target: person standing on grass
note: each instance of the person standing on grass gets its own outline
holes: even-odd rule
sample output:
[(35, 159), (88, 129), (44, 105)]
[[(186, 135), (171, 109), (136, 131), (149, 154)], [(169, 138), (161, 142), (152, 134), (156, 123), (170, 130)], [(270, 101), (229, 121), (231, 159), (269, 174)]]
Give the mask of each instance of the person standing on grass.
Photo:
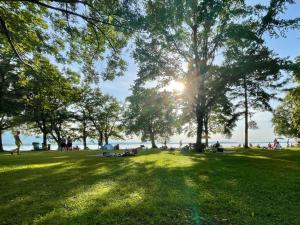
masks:
[(66, 149), (66, 141), (65, 137), (62, 137), (61, 140), (60, 144), (61, 150), (62, 151)]
[(20, 136), (20, 131), (17, 131), (15, 135), (14, 134), (15, 143), (17, 147), (14, 151), (11, 152), (11, 155), (16, 151), (19, 156), (20, 153), (20, 147), (22, 143), (22, 141), (20, 139), (19, 134)]
[(72, 140), (70, 136), (68, 136), (67, 141), (67, 149), (68, 151), (72, 150)]
[(273, 142), (273, 150), (277, 144), (277, 138), (275, 138)]

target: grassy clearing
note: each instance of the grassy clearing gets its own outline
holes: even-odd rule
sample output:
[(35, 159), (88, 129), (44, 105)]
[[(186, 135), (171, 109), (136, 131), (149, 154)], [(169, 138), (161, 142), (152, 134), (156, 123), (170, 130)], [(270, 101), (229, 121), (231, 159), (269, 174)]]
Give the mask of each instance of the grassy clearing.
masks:
[(95, 156), (99, 151), (69, 152), (34, 152), (17, 155), (0, 154), (0, 224), (45, 224), (49, 225), (54, 224), (159, 224), (169, 225), (184, 224), (207, 224), (278, 225), (289, 225), (300, 224), (300, 151), (283, 151), (279, 152), (254, 150), (246, 152), (240, 151), (230, 154), (209, 153), (203, 154), (153, 151), (145, 152), (136, 157), (118, 158), (100, 158)]

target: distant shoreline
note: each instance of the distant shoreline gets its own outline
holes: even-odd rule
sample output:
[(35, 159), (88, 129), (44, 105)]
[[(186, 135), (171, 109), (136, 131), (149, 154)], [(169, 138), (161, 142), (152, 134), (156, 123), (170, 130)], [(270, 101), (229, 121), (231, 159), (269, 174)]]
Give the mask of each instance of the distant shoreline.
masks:
[[(143, 145), (147, 148), (151, 148), (151, 143), (147, 142), (146, 143), (140, 142), (123, 142), (119, 141), (121, 142), (111, 142), (110, 144), (114, 145), (119, 144), (121, 149), (126, 149), (135, 148), (140, 146)], [(241, 142), (219, 141), (223, 147), (238, 147), (238, 145), (244, 145)], [(267, 144), (270, 143), (274, 143), (272, 142), (265, 142), (259, 141), (261, 142), (248, 142), (254, 146), (260, 145), (261, 147), (269, 145)], [(15, 144), (4, 144), (3, 146), (4, 150), (9, 151), (10, 151), (16, 148)], [(33, 149), (33, 146), (30, 144), (26, 144), (21, 146), (21, 150), (24, 151), (28, 151)], [(176, 148), (180, 147), (179, 142), (169, 142), (171, 143), (167, 143), (167, 146)], [(98, 149), (98, 145), (94, 143), (88, 143), (87, 146), (90, 149)], [(77, 146), (81, 149), (83, 149), (83, 144), (74, 142), (76, 143), (73, 143), (73, 147)], [(51, 146), (51, 150), (57, 150), (58, 148), (57, 144), (50, 144)], [(287, 145), (287, 141), (280, 141), (281, 145), (284, 147), (288, 146)], [(191, 142), (182, 142), (182, 146), (187, 145)], [(294, 141), (289, 141), (289, 144), (291, 144), (295, 145), (297, 143)], [(216, 142), (217, 141), (209, 141), (209, 145), (210, 145)], [(163, 143), (157, 143), (158, 148), (159, 147), (163, 145)], [(40, 143), (39, 141), (40, 145), (41, 147), (41, 141)]]

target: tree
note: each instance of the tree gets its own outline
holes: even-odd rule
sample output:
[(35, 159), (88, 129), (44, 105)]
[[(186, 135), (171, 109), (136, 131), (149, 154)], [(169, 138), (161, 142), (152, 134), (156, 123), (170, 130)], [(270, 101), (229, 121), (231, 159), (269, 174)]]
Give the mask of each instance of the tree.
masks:
[(100, 92), (99, 89), (94, 89), (87, 87), (83, 90), (83, 94), (78, 106), (82, 107), (81, 108), (80, 112), (82, 120), (80, 120), (82, 124), (83, 131), (86, 137), (89, 136), (93, 138), (97, 138), (101, 147), (104, 142), (107, 144), (109, 143), (109, 138), (123, 139), (121, 134), (122, 130), (121, 121), (122, 118), (121, 113), (121, 108), (120, 104), (117, 99), (109, 95), (106, 95)]
[[(273, 113), (272, 123), (273, 123), (275, 133), (289, 137), (295, 137), (300, 138), (300, 86), (298, 85), (294, 87), (289, 89), (288, 88), (288, 92), (282, 103), (279, 105)], [(296, 58), (296, 63), (293, 67), (295, 81), (299, 83), (300, 79), (300, 57)]]
[[(147, 1), (147, 14), (146, 21), (149, 22), (147, 31), (151, 34), (148, 41), (138, 45), (139, 49), (136, 57), (142, 65), (147, 61), (152, 60), (148, 65), (155, 66), (156, 72), (152, 74), (155, 76), (162, 76), (169, 73), (165, 72), (173, 64), (165, 65), (166, 57), (179, 58), (179, 62), (187, 63), (190, 67), (189, 72), (185, 76), (194, 87), (195, 93), (190, 103), (193, 107), (194, 117), (197, 125), (196, 138), (196, 147), (198, 151), (202, 151), (204, 147), (202, 141), (204, 123), (205, 111), (206, 94), (204, 90), (206, 85), (205, 83), (208, 71), (210, 67), (214, 62), (216, 54), (224, 44), (226, 37), (226, 30), (228, 26), (239, 18), (245, 6), (243, 2), (229, 1), (200, 1), (194, 1), (185, 2), (176, 2), (170, 1), (163, 5), (157, 1)], [(150, 44), (156, 46), (147, 51), (141, 50), (140, 46), (146, 46)], [(146, 55), (152, 55), (153, 50), (159, 51), (154, 61)]]
[[(246, 5), (245, 1), (212, 1), (208, 0), (200, 1), (195, 0), (193, 1), (170, 1), (162, 3), (161, 1), (146, 1), (146, 12), (145, 21), (147, 22), (146, 31), (150, 35), (143, 35), (137, 42), (138, 47), (135, 56), (140, 66), (141, 76), (144, 80), (152, 80), (158, 77), (171, 77), (169, 71), (176, 71), (170, 68), (172, 64), (166, 64), (177, 58), (184, 64), (188, 64), (191, 67), (188, 73), (184, 75), (190, 82), (196, 86), (196, 92), (192, 100), (192, 104), (194, 108), (197, 127), (196, 147), (198, 151), (202, 151), (204, 147), (202, 144), (202, 138), (204, 126), (204, 119), (206, 112), (206, 106), (205, 104), (207, 97), (205, 90), (208, 71), (215, 62), (215, 56), (220, 53), (224, 52), (224, 48), (232, 37), (233, 33), (242, 38), (252, 29), (252, 25), (260, 24), (258, 31), (260, 35), (267, 31), (271, 33), (276, 33), (276, 29), (285, 29), (289, 27), (294, 28), (299, 24), (299, 19), (283, 20), (277, 17), (284, 9), (286, 4), (294, 2), (292, 1), (271, 0), (269, 6), (265, 6), (260, 4), (253, 6)], [(244, 21), (248, 21), (251, 26), (240, 26)], [(148, 65), (150, 73), (144, 73)], [(175, 67), (179, 67), (175, 62)], [(235, 29), (240, 27), (244, 29)]]
[[(205, 110), (203, 135), (203, 139), (205, 139), (205, 146), (208, 147), (208, 139), (210, 134), (214, 134), (219, 133), (227, 136), (227, 137), (231, 136), (233, 129), (236, 125), (236, 122), (238, 118), (238, 114), (234, 112), (234, 107), (228, 94), (231, 88), (230, 76), (224, 76), (223, 67), (215, 66), (211, 67), (207, 73), (206, 79), (205, 92), (207, 97), (205, 104)], [(180, 102), (182, 106), (183, 111), (182, 116), (183, 121), (181, 123), (186, 125), (183, 130), (187, 132), (188, 136), (192, 136), (195, 129), (194, 124), (196, 124), (195, 117), (195, 108), (189, 103), (193, 102), (190, 99), (194, 98), (194, 94), (197, 88), (188, 79), (185, 83), (186, 89), (189, 91), (182, 93)]]
[(80, 97), (78, 101), (76, 103), (73, 110), (74, 118), (76, 122), (79, 122), (79, 124), (74, 124), (76, 125), (72, 128), (73, 134), (73, 138), (75, 135), (77, 139), (82, 139), (84, 149), (87, 149), (87, 138), (93, 133), (92, 124), (90, 120), (89, 112), (90, 108), (94, 107), (93, 103), (91, 103), (90, 98), (91, 100), (92, 91), (87, 85), (83, 85), (83, 87), (81, 90)]
[(166, 92), (158, 92), (154, 89), (147, 89), (139, 87), (133, 89), (133, 94), (126, 99), (126, 107), (124, 117), (124, 121), (127, 135), (133, 134), (137, 135), (141, 135), (141, 140), (144, 141), (150, 140), (153, 148), (157, 148), (156, 141), (157, 139), (161, 139), (165, 141), (176, 132), (177, 116), (175, 104), (170, 93)]
[(3, 151), (2, 138), (2, 133), (6, 130), (11, 128), (16, 125), (20, 122), (17, 118), (21, 113), (24, 109), (24, 105), (22, 104), (22, 100), (25, 93), (25, 89), (20, 86), (18, 73), (20, 72), (16, 58), (11, 54), (4, 51), (0, 51), (0, 151)]
[(270, 104), (270, 99), (276, 99), (277, 90), (285, 84), (285, 80), (282, 80), (282, 69), (287, 68), (288, 61), (283, 60), (276, 56), (264, 46), (251, 45), (252, 47), (246, 49), (241, 47), (236, 48), (232, 46), (230, 51), (227, 52), (227, 57), (231, 63), (227, 64), (226, 66), (228, 70), (227, 72), (231, 74), (234, 86), (229, 94), (235, 99), (235, 105), (239, 115), (243, 115), (245, 119), (245, 147), (248, 148), (248, 132), (249, 128), (255, 128), (257, 124), (253, 121), (249, 121), (249, 117), (253, 115), (256, 110), (266, 111), (272, 111)]
[[(137, 18), (136, 1), (112, 1), (107, 2), (99, 0), (52, 0), (48, 1), (42, 0), (16, 0), (6, 1), (0, 0), (0, 34), (8, 47), (13, 51), (20, 61), (38, 71), (38, 65), (33, 63), (33, 56), (36, 54), (45, 53), (55, 57), (58, 62), (77, 62), (83, 70), (90, 70), (94, 75), (101, 75), (105, 79), (112, 79), (116, 76), (120, 75), (124, 72), (126, 65), (125, 61), (121, 57), (121, 51), (126, 45), (128, 39), (134, 31), (133, 26), (136, 22)], [(94, 69), (95, 63), (100, 60), (106, 64), (106, 68), (99, 74)]]
[(78, 80), (78, 75), (68, 70), (63, 76), (60, 71), (45, 58), (37, 58), (35, 63), (42, 69), (38, 72), (29, 68), (24, 72), (23, 79), (24, 86), (29, 94), (29, 98), (25, 99), (26, 108), (25, 115), (25, 120), (34, 126), (31, 128), (39, 129), (43, 135), (43, 146), (47, 146), (47, 138), (49, 134), (59, 145), (62, 136), (66, 135), (64, 127), (73, 116), (73, 115), (69, 108), (73, 104), (77, 101), (79, 94), (79, 90), (75, 85)]
[(281, 104), (274, 110), (273, 115), (272, 121), (275, 133), (279, 135), (282, 135), (288, 137), (296, 137), (300, 138), (299, 116), (300, 115), (295, 113), (299, 107), (300, 103), (300, 101), (294, 102), (293, 101), (291, 97), (292, 96), (287, 96)]
[(252, 13), (249, 17), (240, 24), (233, 26), (229, 31), (230, 38), (226, 46), (225, 55), (225, 62), (224, 64), (233, 76), (231, 81), (236, 81), (232, 92), (232, 96), (241, 100), (236, 103), (236, 108), (241, 109), (238, 113), (245, 116), (245, 147), (248, 148), (248, 130), (251, 128), (257, 128), (256, 121), (249, 121), (249, 117), (255, 113), (250, 110), (266, 110), (271, 111), (270, 100), (276, 98), (276, 92), (273, 91), (283, 86), (287, 82), (281, 80), (282, 76), (282, 70), (290, 71), (292, 62), (280, 58), (266, 47), (264, 38), (267, 36), (279, 38), (280, 36), (284, 36), (285, 32), (289, 29), (295, 29), (299, 27), (299, 18), (287, 19), (282, 19), (280, 14), (286, 10), (286, 5), (296, 3), (293, 1), (271, 0), (268, 5), (258, 4), (251, 9)]

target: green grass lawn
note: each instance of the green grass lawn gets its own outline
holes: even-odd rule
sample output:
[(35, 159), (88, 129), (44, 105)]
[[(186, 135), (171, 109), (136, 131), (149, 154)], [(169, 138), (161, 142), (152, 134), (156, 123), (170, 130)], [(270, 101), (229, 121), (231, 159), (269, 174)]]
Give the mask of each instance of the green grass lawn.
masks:
[(135, 157), (117, 158), (105, 158), (95, 157), (100, 151), (64, 152), (34, 152), (11, 156), (6, 153), (0, 155), (0, 225), (9, 224), (13, 225), (22, 224), (44, 224), (48, 225), (77, 224), (89, 225), (96, 224), (112, 225), (117, 224), (159, 224), (163, 225), (190, 224), (212, 224), (271, 225), (289, 225), (300, 224), (300, 151), (284, 151), (278, 152), (258, 150), (253, 150), (248, 152), (240, 151), (231, 154), (211, 153), (202, 154), (159, 151), (151, 151), (142, 153)]

